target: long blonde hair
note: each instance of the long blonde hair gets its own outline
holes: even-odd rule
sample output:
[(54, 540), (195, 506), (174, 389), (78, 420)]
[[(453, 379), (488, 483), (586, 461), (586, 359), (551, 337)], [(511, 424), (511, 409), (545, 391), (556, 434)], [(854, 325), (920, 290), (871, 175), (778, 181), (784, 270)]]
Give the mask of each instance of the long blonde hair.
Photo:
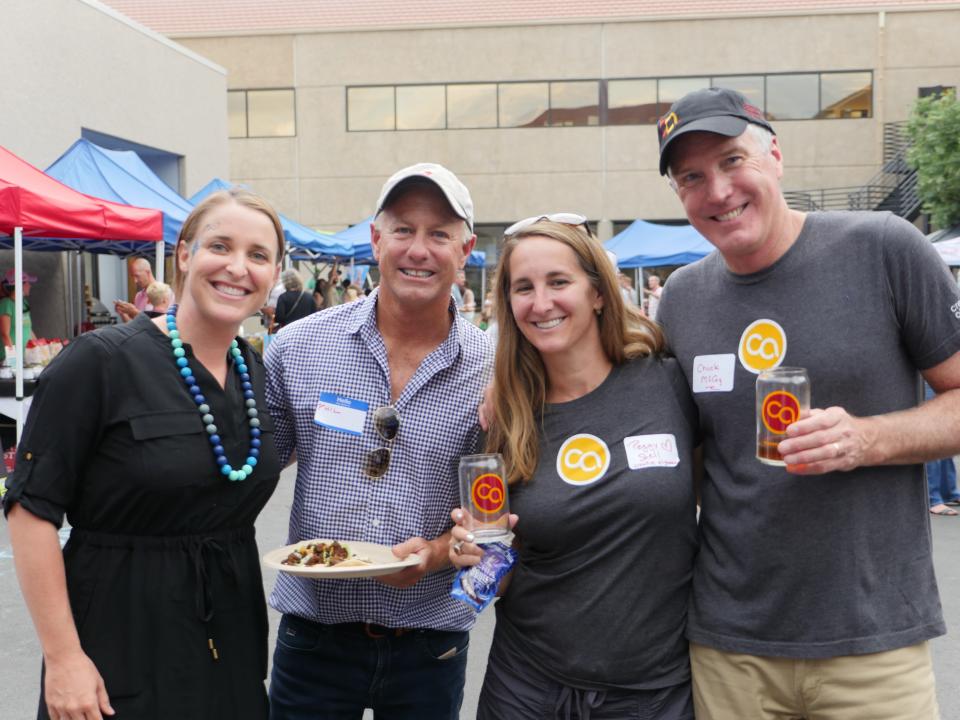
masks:
[(504, 239), (495, 276), (495, 310), (499, 329), (494, 370), (494, 418), (488, 435), (487, 448), (489, 452), (500, 452), (505, 458), (509, 483), (531, 479), (539, 460), (539, 432), (547, 391), (547, 373), (540, 354), (519, 330), (511, 309), (510, 286), (510, 262), (513, 251), (527, 238), (542, 237), (561, 242), (572, 250), (591, 284), (604, 299), (603, 307), (598, 319), (602, 351), (615, 366), (634, 358), (664, 352), (665, 340), (660, 327), (647, 319), (637, 307), (624, 303), (614, 267), (599, 242), (582, 227), (542, 220)]

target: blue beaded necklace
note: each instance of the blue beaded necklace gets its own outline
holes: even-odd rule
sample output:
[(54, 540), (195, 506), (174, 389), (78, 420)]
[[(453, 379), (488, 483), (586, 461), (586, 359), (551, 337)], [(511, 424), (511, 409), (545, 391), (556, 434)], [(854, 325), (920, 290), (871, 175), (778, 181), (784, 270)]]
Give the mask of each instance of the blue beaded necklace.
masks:
[(240, 469), (234, 469), (227, 460), (215, 420), (189, 365), (176, 323), (177, 305), (172, 305), (167, 309), (166, 322), (174, 357), (180, 373), (201, 415), (215, 459), (221, 473), (231, 481), (242, 481), (252, 474), (259, 458), (261, 442), (260, 437), (261, 433), (255, 397), (249, 373), (236, 340), (232, 340), (229, 352), (235, 371), (239, 376), (241, 381), (250, 431), (250, 444), (245, 463)]

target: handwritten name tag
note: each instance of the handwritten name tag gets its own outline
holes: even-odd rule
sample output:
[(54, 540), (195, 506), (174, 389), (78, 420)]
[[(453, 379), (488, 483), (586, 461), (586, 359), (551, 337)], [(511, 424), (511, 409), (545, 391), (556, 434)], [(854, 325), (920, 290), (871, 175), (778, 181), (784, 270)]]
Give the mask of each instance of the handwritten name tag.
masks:
[(362, 434), (365, 421), (365, 417), (369, 407), (368, 403), (322, 391), (315, 411), (314, 420), (316, 424), (337, 431), (358, 436)]
[(629, 467), (634, 470), (650, 467), (676, 467), (679, 463), (678, 451), (675, 436), (671, 434), (652, 434), (625, 438), (624, 443)]
[(694, 358), (691, 376), (691, 385), (693, 393), (716, 392), (729, 392), (733, 390), (734, 382), (735, 354), (729, 354), (701, 355)]

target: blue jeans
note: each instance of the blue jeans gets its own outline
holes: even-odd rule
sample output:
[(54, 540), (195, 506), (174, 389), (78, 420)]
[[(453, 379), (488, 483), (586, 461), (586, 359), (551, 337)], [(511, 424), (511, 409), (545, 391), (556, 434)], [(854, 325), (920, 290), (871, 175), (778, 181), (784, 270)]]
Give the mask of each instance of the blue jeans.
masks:
[(373, 709), (376, 720), (457, 720), (462, 702), (469, 637), (468, 633), (431, 630), (397, 630), (359, 623), (328, 625), (316, 623), (291, 615), (284, 615), (279, 626), (269, 693), (271, 720), (360, 720), (365, 707)]
[(928, 484), (930, 508), (944, 502), (960, 499), (957, 486), (957, 475), (955, 466), (952, 457), (946, 459), (925, 463)]
[[(955, 466), (952, 457), (940, 460), (925, 463), (925, 469), (928, 483), (929, 499), (929, 506), (933, 507), (948, 501), (960, 500), (960, 494), (957, 487), (957, 475)], [(932, 389), (925, 383), (925, 399), (929, 401), (934, 395)]]

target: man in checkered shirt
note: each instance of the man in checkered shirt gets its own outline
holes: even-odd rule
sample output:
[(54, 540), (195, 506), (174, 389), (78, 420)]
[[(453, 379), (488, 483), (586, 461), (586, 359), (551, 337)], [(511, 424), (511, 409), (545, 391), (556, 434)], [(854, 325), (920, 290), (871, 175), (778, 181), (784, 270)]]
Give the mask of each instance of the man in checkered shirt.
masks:
[(389, 546), (400, 559), (416, 552), (422, 562), (396, 573), (375, 578), (318, 581), (281, 573), (269, 603), (283, 614), (276, 645), (270, 690), (272, 720), (360, 719), (366, 706), (389, 718), (424, 720), (457, 718), (462, 700), (469, 630), (475, 619), (471, 609), (450, 597), (453, 570), (448, 563), (449, 512), (458, 505), (457, 468), (460, 456), (478, 451), (477, 407), (491, 371), (492, 350), (484, 334), (458, 314), (449, 290), (474, 245), (472, 200), (466, 188), (449, 169), (423, 162), (396, 172), (383, 186), (370, 236), (382, 278), (379, 288), (363, 300), (318, 312), (281, 330), (266, 353), (268, 406), (276, 426), (278, 454), (297, 457), (298, 471), (287, 542), (318, 538), (371, 542)]

